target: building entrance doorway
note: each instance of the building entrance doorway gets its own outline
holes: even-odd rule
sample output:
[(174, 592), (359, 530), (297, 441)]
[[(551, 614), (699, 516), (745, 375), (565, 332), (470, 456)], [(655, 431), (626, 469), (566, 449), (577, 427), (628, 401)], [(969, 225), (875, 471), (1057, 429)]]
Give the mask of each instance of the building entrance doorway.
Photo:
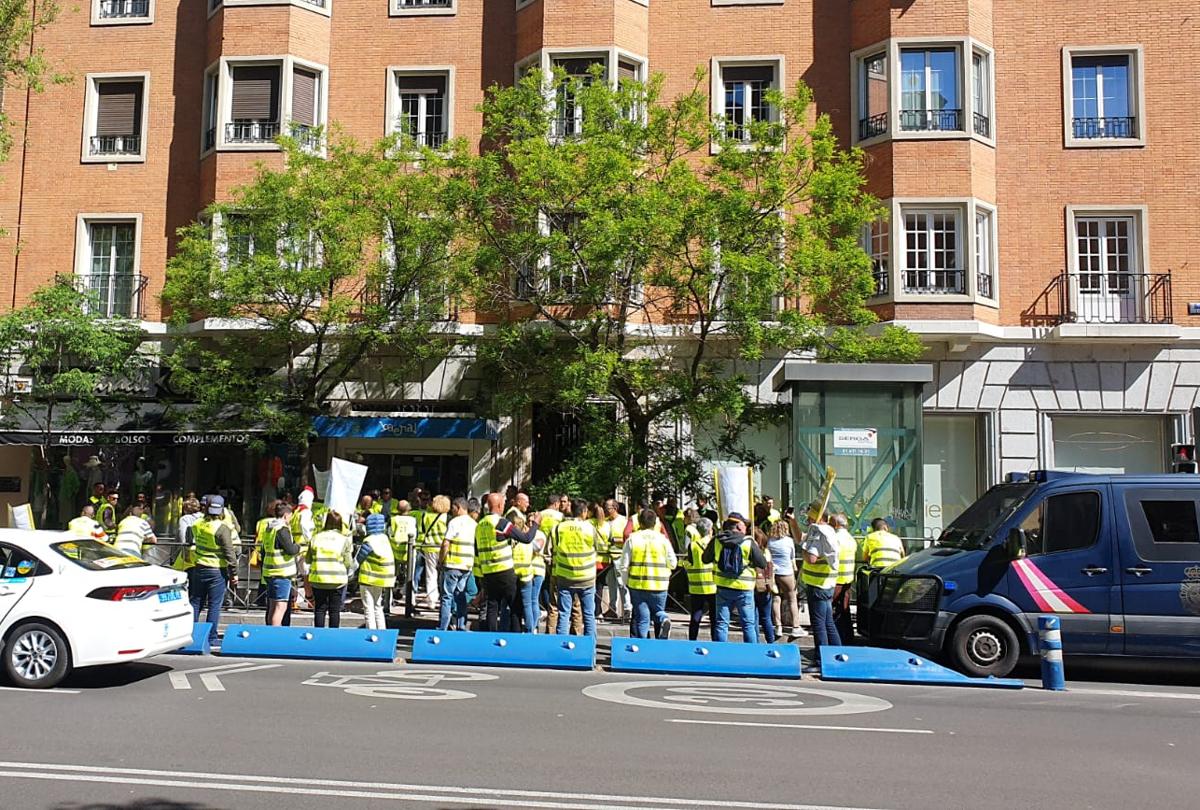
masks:
[(451, 497), (468, 495), (469, 486), (469, 459), (468, 455), (432, 454), (363, 454), (361, 463), (369, 466), (364, 485), (364, 492), (391, 488), (397, 498), (405, 498), (412, 489), (419, 486), (433, 494), (444, 494)]

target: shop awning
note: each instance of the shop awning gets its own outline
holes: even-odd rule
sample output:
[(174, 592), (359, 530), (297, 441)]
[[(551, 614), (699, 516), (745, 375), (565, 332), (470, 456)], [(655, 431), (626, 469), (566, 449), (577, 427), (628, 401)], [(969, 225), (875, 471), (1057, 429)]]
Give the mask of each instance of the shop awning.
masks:
[(452, 417), (354, 417), (320, 416), (313, 419), (313, 430), (319, 438), (403, 438), (426, 439), (469, 439), (493, 441), (498, 438), (499, 426), (495, 420)]
[[(186, 421), (186, 413), (176, 409), (169, 411), (163, 407), (147, 406), (139, 409), (115, 414), (99, 423), (72, 425), (56, 420), (50, 432), (50, 445), (68, 447), (113, 446), (134, 446), (247, 445), (260, 431), (256, 429), (238, 430), (207, 430)], [(41, 445), (45, 437), (40, 424), (24, 415), (9, 414), (0, 420), (0, 445)]]

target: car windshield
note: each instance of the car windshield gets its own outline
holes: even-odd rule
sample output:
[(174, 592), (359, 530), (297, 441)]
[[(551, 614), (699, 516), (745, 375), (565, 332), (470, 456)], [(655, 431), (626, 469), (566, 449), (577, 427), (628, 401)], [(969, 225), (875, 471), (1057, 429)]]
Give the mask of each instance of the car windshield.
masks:
[(108, 545), (95, 540), (78, 540), (52, 544), (51, 548), (57, 553), (86, 569), (95, 571), (128, 569), (150, 565), (137, 557), (124, 553)]
[(982, 547), (1002, 523), (1015, 512), (1036, 488), (1035, 483), (1013, 483), (997, 485), (991, 488), (978, 500), (970, 506), (944, 530), (936, 542), (936, 546), (965, 549), (977, 549)]

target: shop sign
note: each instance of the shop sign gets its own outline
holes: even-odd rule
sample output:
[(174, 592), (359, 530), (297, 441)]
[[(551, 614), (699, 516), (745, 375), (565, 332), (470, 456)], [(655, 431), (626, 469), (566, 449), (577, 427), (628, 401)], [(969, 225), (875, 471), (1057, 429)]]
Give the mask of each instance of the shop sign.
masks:
[[(50, 443), (55, 446), (75, 447), (106, 446), (151, 446), (226, 445), (241, 446), (249, 444), (251, 436), (248, 432), (226, 433), (183, 433), (149, 432), (110, 433), (96, 432), (52, 433)], [(8, 443), (39, 444), (39, 435), (30, 433), (23, 436), (24, 441), (12, 441), (8, 433), (4, 438), (10, 439)]]
[(839, 456), (876, 456), (878, 452), (878, 434), (876, 429), (870, 428), (855, 429), (835, 428), (833, 432), (833, 454)]
[(498, 438), (498, 425), (492, 420), (469, 418), (439, 417), (344, 417), (320, 416), (313, 419), (313, 430), (319, 438), (390, 438), (494, 440)]

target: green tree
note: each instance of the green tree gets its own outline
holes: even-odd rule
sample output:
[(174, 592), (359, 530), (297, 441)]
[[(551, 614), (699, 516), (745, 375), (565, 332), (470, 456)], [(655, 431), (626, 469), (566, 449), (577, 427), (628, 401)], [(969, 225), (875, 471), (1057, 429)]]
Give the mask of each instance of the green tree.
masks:
[[(801, 352), (832, 360), (912, 360), (921, 351), (915, 337), (900, 329), (867, 330), (877, 319), (864, 303), (873, 291), (870, 261), (858, 243), (864, 226), (882, 214), (882, 207), (866, 193), (862, 153), (840, 149), (828, 117), (813, 115), (807, 88), (768, 94), (774, 120), (739, 124), (711, 118), (700, 72), (692, 90), (672, 100), (661, 99), (661, 79), (610, 85), (597, 65), (587, 77), (530, 73), (513, 88), (493, 88), (483, 106), (486, 139), (497, 147), (455, 164), (454, 204), (477, 243), (477, 300), (502, 318), (497, 339), (484, 347), (485, 357), (500, 371), (494, 393), (501, 409), (537, 399), (571, 410), (597, 398), (617, 401), (629, 437), (631, 469), (645, 467), (655, 442), (655, 424), (677, 417), (735, 424), (749, 406), (743, 378), (728, 371), (730, 362)], [(644, 493), (646, 482), (633, 475), (627, 484), (635, 496)]]
[(441, 155), (391, 138), (366, 149), (341, 138), (330, 143), (325, 156), (284, 138), (285, 164), (279, 169), (261, 168), (253, 182), (239, 191), (231, 202), (212, 205), (203, 220), (183, 230), (178, 253), (169, 261), (163, 299), (171, 311), (170, 321), (181, 329), (203, 318), (203, 329), (179, 341), (168, 359), (176, 383), (198, 403), (195, 417), (202, 421), (262, 428), (270, 435), (285, 436), (305, 450), (305, 472), (312, 417), (323, 413), (335, 388), (351, 380), (385, 387), (397, 383), (427, 359), (445, 354), (454, 343), (454, 331), (446, 327), (463, 274), (455, 250), (455, 220), (441, 207), (445, 177)]
[[(4, 377), (0, 424), (38, 432), (40, 453), (34, 459), (40, 472), (48, 471), (54, 434), (64, 429), (97, 428), (123, 408), (132, 410), (134, 399), (130, 392), (148, 388), (153, 356), (143, 348), (144, 336), (137, 321), (107, 316), (91, 295), (80, 291), (71, 276), (60, 276), (51, 284), (34, 293), (29, 304), (0, 316), (0, 355)], [(46, 521), (43, 513), (39, 526)]]

